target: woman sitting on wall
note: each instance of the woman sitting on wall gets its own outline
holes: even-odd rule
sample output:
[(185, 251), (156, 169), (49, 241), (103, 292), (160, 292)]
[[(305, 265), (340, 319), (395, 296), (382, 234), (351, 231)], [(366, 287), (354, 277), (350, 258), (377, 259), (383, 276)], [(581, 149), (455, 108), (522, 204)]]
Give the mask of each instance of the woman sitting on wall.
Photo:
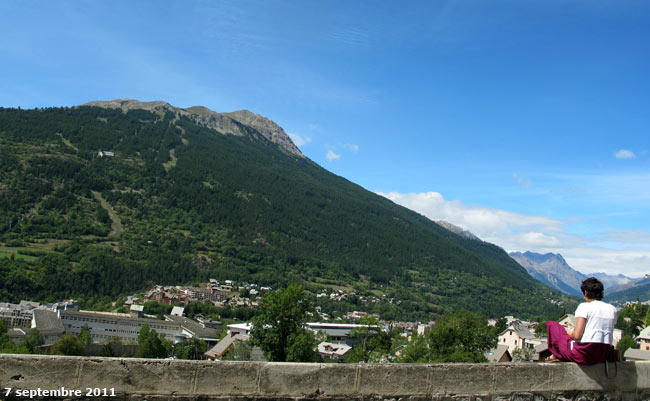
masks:
[(558, 323), (553, 321), (546, 322), (548, 334), (548, 349), (554, 355), (546, 361), (570, 361), (586, 365), (590, 365), (605, 362), (612, 351), (612, 336), (617, 317), (616, 307), (602, 301), (604, 286), (597, 278), (588, 278), (582, 282), (581, 288), (586, 302), (581, 303), (576, 310), (575, 315), (577, 321), (574, 329), (566, 329)]

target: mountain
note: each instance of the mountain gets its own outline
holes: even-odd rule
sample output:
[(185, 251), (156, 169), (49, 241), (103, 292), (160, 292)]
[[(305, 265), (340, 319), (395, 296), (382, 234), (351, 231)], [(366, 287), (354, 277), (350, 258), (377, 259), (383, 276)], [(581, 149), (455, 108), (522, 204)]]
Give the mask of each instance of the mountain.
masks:
[(291, 154), (304, 157), (298, 148), (280, 126), (262, 116), (246, 110), (242, 110), (230, 113), (218, 113), (201, 106), (195, 106), (185, 109), (179, 108), (162, 101), (144, 102), (128, 99), (119, 99), (111, 101), (98, 101), (88, 102), (83, 106), (92, 106), (113, 109), (119, 109), (126, 113), (130, 110), (145, 110), (160, 114), (170, 111), (178, 117), (184, 116), (203, 126), (214, 129), (222, 133), (240, 136), (250, 135), (252, 127), (256, 133), (261, 135), (269, 141), (276, 144), (283, 150)]
[(607, 290), (608, 293), (612, 293), (625, 290), (625, 289), (633, 287), (640, 284), (640, 279), (635, 279), (625, 276), (621, 274), (617, 275), (610, 275), (606, 273), (602, 272), (588, 274), (588, 276), (598, 278), (603, 284)]
[(498, 246), (458, 236), (428, 219), (333, 174), (302, 155), (278, 125), (252, 112), (217, 113), (200, 106), (183, 109), (161, 102), (140, 102), (123, 99), (109, 102), (94, 102), (74, 108), (0, 109), (0, 278), (0, 301), (31, 299), (46, 301), (74, 297), (85, 305), (99, 308), (122, 296), (140, 291), (154, 284), (170, 285), (205, 282), (211, 277), (278, 287), (299, 281), (311, 295), (339, 289), (349, 295), (341, 302), (319, 299), (323, 311), (335, 315), (358, 309), (380, 314), (384, 319), (425, 320), (457, 308), (476, 309), (490, 316), (555, 314), (575, 301), (535, 281)]
[(638, 300), (642, 302), (646, 302), (650, 300), (650, 276), (646, 275), (644, 278), (636, 280), (630, 285), (625, 286), (610, 293), (606, 293), (604, 298), (606, 301), (618, 304), (623, 304), (627, 302), (634, 302)]
[(588, 277), (572, 268), (571, 268), (560, 254), (546, 253), (548, 254), (541, 254), (530, 252), (512, 252), (509, 255), (528, 271), (530, 275), (541, 282), (551, 287), (573, 296), (582, 297), (580, 288), (582, 281)]
[(530, 252), (512, 252), (509, 255), (525, 268), (531, 276), (543, 283), (559, 290), (567, 294), (582, 297), (580, 287), (583, 280), (589, 277), (597, 277), (604, 285), (606, 294), (610, 294), (630, 288), (637, 284), (640, 280), (630, 278), (623, 275), (610, 275), (606, 273), (602, 273), (583, 274), (570, 267), (561, 255), (552, 253), (542, 254)]
[(441, 226), (448, 230), (468, 239), (479, 241), (481, 241), (480, 238), (475, 235), (469, 231), (443, 220), (437, 220), (436, 223)]

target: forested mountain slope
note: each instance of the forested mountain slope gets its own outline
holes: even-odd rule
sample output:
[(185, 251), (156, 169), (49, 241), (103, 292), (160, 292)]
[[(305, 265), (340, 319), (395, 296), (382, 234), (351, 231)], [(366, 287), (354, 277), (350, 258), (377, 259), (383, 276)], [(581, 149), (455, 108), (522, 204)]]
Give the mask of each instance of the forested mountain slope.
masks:
[(278, 287), (297, 280), (314, 293), (327, 286), (339, 286), (361, 294), (374, 294), (384, 301), (362, 307), (388, 318), (432, 318), (446, 310), (464, 307), (496, 316), (506, 314), (528, 315), (557, 312), (556, 301), (566, 302), (569, 298), (535, 281), (501, 249), (491, 244), (466, 239), (413, 212), (329, 172), (298, 153), (287, 152), (257, 120), (251, 127), (235, 120), (239, 135), (226, 135), (206, 126), (205, 121), (163, 105), (153, 110), (95, 107), (57, 108), (34, 110), (0, 109), (0, 300), (80, 298), (85, 304), (140, 290), (152, 284), (177, 284), (214, 278), (248, 281)]

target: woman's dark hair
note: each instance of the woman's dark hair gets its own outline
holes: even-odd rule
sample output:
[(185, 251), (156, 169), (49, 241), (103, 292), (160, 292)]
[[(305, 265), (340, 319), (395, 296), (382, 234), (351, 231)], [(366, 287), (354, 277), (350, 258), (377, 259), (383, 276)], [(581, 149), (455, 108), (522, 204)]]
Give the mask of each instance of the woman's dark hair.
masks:
[(591, 277), (584, 280), (581, 285), (581, 291), (586, 294), (587, 298), (594, 300), (601, 300), (603, 297), (604, 286), (599, 280), (593, 277)]

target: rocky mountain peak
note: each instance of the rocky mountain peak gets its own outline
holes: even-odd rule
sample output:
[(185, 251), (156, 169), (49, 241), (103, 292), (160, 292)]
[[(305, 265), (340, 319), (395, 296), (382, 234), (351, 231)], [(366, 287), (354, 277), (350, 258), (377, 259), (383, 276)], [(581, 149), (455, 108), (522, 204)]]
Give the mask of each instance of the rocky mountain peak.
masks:
[(436, 223), (444, 228), (461, 236), (469, 239), (481, 241), (480, 238), (475, 235), (469, 231), (462, 228), (446, 221), (442, 220), (437, 220)]
[(97, 101), (89, 102), (83, 105), (107, 108), (116, 108), (126, 112), (133, 109), (142, 109), (162, 114), (166, 111), (170, 111), (179, 116), (186, 116), (199, 124), (216, 130), (222, 133), (240, 136), (251, 135), (245, 127), (252, 129), (266, 139), (278, 145), (283, 151), (301, 157), (305, 157), (281, 127), (271, 120), (248, 110), (243, 110), (227, 113), (219, 113), (202, 106), (195, 106), (185, 109), (173, 106), (163, 101), (141, 102), (137, 100), (127, 99), (118, 99), (110, 101)]
[(529, 274), (539, 281), (568, 294), (580, 297), (581, 294), (579, 289), (582, 281), (586, 276), (570, 267), (561, 255), (550, 253), (542, 254), (531, 252), (513, 252), (508, 254), (527, 270)]

